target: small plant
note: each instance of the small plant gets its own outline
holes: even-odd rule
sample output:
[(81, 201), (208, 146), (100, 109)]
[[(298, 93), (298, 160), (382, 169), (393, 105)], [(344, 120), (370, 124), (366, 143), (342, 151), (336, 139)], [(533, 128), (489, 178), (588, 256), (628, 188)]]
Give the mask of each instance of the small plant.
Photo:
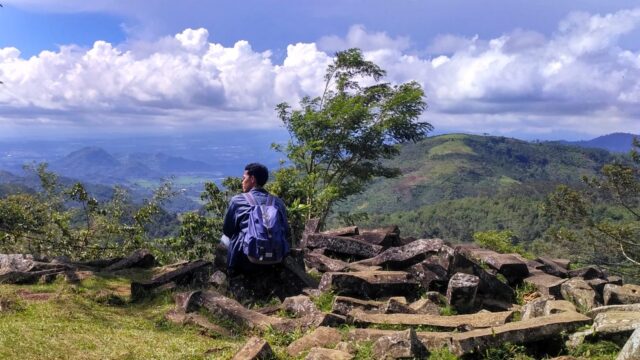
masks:
[(579, 357), (585, 357), (590, 359), (603, 360), (614, 360), (621, 348), (616, 344), (610, 341), (603, 340), (593, 343), (584, 343), (573, 349), (568, 353), (572, 356)]
[(533, 284), (524, 282), (523, 283), (517, 286), (516, 289), (516, 300), (519, 305), (524, 305), (527, 301), (527, 297), (531, 296), (533, 293), (537, 292), (537, 288)]
[(439, 311), (440, 315), (443, 316), (451, 316), (456, 315), (458, 314), (456, 310), (450, 305), (446, 305), (446, 306), (440, 308)]
[(326, 312), (330, 312), (332, 308), (334, 299), (336, 294), (332, 291), (326, 291), (328, 292), (324, 292), (319, 296), (310, 298), (316, 306), (320, 311)]
[(491, 231), (477, 232), (473, 234), (474, 242), (484, 248), (492, 250), (501, 253), (517, 253), (526, 258), (533, 258), (534, 256), (523, 249), (522, 246), (514, 244), (514, 240), (517, 239), (511, 230), (497, 231), (493, 230)]
[(457, 356), (450, 351), (447, 347), (443, 347), (443, 348), (436, 350), (432, 351), (427, 359), (432, 360), (457, 360), (458, 358)]
[(263, 338), (270, 344), (276, 346), (287, 346), (304, 335), (300, 329), (295, 329), (294, 331), (290, 331), (286, 332), (277, 330), (269, 326), (262, 334)]
[(365, 342), (361, 342), (357, 343), (356, 348), (356, 352), (354, 358), (354, 360), (369, 360), (374, 359), (373, 348), (373, 342), (371, 341), (363, 341)]
[(488, 360), (535, 360), (534, 358), (529, 356), (526, 352), (526, 347), (519, 345), (506, 342), (499, 347), (495, 347), (485, 350), (483, 355), (483, 359)]

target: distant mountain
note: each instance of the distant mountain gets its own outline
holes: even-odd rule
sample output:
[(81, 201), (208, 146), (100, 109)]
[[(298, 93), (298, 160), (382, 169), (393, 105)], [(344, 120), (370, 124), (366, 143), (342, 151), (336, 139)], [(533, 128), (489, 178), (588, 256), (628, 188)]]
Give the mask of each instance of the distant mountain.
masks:
[(628, 133), (614, 133), (598, 137), (591, 140), (570, 142), (571, 141), (561, 141), (561, 143), (587, 148), (598, 148), (607, 150), (612, 152), (623, 153), (628, 153), (631, 149), (632, 141), (634, 137), (640, 137), (640, 135), (636, 135)]
[(201, 161), (190, 160), (183, 157), (172, 156), (162, 153), (148, 154), (150, 153), (133, 153), (120, 156), (119, 161), (127, 163), (142, 163), (152, 170), (163, 173), (199, 172), (206, 172), (215, 170), (211, 165)]

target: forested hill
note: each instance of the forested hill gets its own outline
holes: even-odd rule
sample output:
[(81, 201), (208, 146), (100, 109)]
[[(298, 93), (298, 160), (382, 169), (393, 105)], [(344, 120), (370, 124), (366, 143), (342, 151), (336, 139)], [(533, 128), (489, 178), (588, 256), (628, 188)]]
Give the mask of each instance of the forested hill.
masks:
[(539, 237), (547, 225), (538, 223), (543, 220), (535, 210), (539, 202), (560, 183), (580, 186), (582, 175), (594, 175), (607, 163), (622, 157), (600, 149), (587, 149), (555, 143), (533, 143), (515, 139), (502, 137), (451, 134), (427, 138), (419, 143), (403, 145), (399, 156), (390, 163), (402, 170), (402, 176), (392, 179), (382, 179), (375, 182), (363, 193), (347, 200), (338, 210), (354, 213), (368, 212), (371, 223), (401, 223), (408, 235), (419, 236), (436, 235), (453, 238), (451, 240), (469, 241), (474, 231), (499, 229), (513, 229), (522, 238), (529, 240)]

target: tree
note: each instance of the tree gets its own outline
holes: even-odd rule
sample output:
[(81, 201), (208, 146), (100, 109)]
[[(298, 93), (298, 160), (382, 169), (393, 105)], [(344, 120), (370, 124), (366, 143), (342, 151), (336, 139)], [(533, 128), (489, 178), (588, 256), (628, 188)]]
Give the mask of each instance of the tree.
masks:
[(363, 190), (367, 183), (375, 177), (394, 177), (399, 175), (399, 170), (385, 165), (384, 160), (399, 154), (397, 144), (410, 141), (420, 141), (432, 128), (431, 124), (417, 120), (426, 108), (423, 89), (416, 81), (395, 85), (379, 81), (386, 73), (378, 65), (366, 60), (359, 49), (350, 49), (336, 53), (333, 63), (328, 66), (325, 77), (324, 92), (318, 97), (304, 97), (300, 103), (300, 109), (293, 109), (288, 103), (280, 103), (276, 108), (279, 117), (292, 137), (286, 146), (273, 146), (278, 150), (286, 154), (292, 166), (276, 172), (276, 179), (286, 179), (287, 186), (273, 184), (274, 188), (281, 187), (276, 193), (290, 203), (295, 202), (306, 218), (319, 217), (323, 223), (335, 203)]
[(640, 277), (640, 153), (640, 139), (634, 138), (630, 162), (614, 162), (603, 166), (600, 177), (584, 178), (585, 189), (574, 189), (567, 186), (560, 186), (548, 199), (546, 209), (559, 218), (565, 221), (567, 226), (555, 229), (551, 232), (551, 236), (567, 245), (580, 262), (599, 265), (613, 272), (637, 279)]

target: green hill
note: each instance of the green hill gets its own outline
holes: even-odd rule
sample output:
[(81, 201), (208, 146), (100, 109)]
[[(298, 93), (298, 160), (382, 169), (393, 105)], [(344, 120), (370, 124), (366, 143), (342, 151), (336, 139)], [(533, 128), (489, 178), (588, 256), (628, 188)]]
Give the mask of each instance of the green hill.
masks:
[(555, 143), (533, 143), (511, 138), (457, 134), (451, 134), (428, 138), (418, 143), (403, 145), (399, 156), (392, 160), (390, 164), (401, 169), (402, 176), (392, 179), (381, 179), (371, 184), (366, 191), (345, 201), (338, 210), (352, 213), (365, 212), (369, 214), (369, 225), (384, 223), (397, 223), (405, 235), (418, 236), (441, 236), (451, 240), (470, 241), (473, 232), (482, 230), (513, 229), (523, 240), (528, 241), (538, 238), (549, 225), (549, 220), (539, 213), (538, 206), (541, 200), (560, 183), (580, 186), (582, 176), (595, 175), (604, 164), (619, 159), (621, 155), (616, 155), (600, 149), (588, 149)]

